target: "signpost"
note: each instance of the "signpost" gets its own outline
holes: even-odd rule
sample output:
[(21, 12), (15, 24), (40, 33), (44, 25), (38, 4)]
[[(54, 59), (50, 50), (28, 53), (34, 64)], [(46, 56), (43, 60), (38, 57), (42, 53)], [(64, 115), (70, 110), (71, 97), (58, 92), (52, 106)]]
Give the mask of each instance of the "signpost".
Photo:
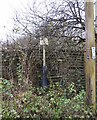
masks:
[(46, 64), (45, 51), (45, 46), (48, 45), (48, 39), (46, 38), (42, 39), (40, 39), (40, 45), (43, 46), (43, 74), (41, 83), (42, 87), (48, 87), (49, 86), (49, 82), (47, 78), (47, 68)]
[(95, 70), (96, 64), (95, 66), (96, 62), (96, 58), (95, 47), (95, 40), (94, 25), (94, 1), (92, 0), (85, 0), (85, 13), (86, 29), (86, 44), (85, 59), (85, 65), (86, 81), (86, 90), (87, 104), (92, 107), (93, 107), (94, 112), (95, 114), (96, 106), (96, 68)]

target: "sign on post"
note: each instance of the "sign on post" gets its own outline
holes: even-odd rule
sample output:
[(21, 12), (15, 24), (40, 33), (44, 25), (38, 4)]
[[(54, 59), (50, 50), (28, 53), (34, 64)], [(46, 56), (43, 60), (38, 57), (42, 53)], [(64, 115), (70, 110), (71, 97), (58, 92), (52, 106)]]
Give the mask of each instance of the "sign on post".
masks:
[(45, 46), (48, 45), (48, 39), (46, 38), (42, 39), (40, 39), (40, 45), (44, 46), (43, 47), (43, 75), (41, 83), (42, 87), (48, 87), (49, 86), (49, 82), (47, 76), (47, 68), (46, 64), (45, 51)]
[(86, 82), (86, 97), (87, 105), (92, 107), (93, 109), (94, 115), (96, 111), (96, 68), (95, 70), (96, 66), (96, 61), (95, 57), (96, 59), (95, 46), (95, 38), (94, 23), (94, 0), (86, 0), (85, 5), (85, 23), (86, 27), (85, 25), (86, 29), (86, 45), (85, 60), (85, 66)]

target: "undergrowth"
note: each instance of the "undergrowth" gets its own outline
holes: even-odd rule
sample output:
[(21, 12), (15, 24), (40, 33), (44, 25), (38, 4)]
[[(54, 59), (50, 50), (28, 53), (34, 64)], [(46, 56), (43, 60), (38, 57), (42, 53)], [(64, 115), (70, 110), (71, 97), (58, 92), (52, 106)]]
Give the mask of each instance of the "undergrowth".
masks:
[[(87, 106), (85, 101), (86, 97), (86, 92), (83, 90), (82, 90), (78, 93), (76, 92), (74, 83), (71, 83), (69, 87), (69, 89), (63, 88), (59, 83), (51, 84), (49, 88), (37, 88), (29, 86), (28, 87), (25, 91), (23, 90), (16, 89), (17, 86), (16, 86), (11, 82), (8, 80), (3, 79), (2, 84), (0, 87), (0, 90), (2, 87), (2, 117), (5, 118), (34, 118), (41, 119), (45, 118), (50, 119), (58, 119), (71, 118), (69, 119), (76, 118), (88, 118), (93, 117), (93, 114), (92, 109)], [(21, 85), (20, 87), (22, 87)]]

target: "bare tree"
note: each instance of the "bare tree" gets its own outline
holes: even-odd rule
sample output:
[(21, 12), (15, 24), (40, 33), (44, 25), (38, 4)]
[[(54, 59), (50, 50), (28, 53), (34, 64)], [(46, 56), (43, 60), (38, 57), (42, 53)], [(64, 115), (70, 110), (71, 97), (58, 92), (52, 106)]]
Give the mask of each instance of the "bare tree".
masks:
[[(82, 0), (65, 0), (57, 1), (53, 0), (53, 2), (51, 1), (48, 5), (48, 2), (44, 1), (43, 3), (38, 5), (35, 3), (31, 4), (31, 6), (29, 6), (29, 10), (27, 7), (27, 13), (22, 13), (22, 15), (17, 13), (16, 14), (14, 20), (15, 22), (13, 32), (14, 30), (14, 35), (22, 35), (24, 36), (18, 39), (17, 38), (17, 42), (21, 47), (19, 48), (21, 53), (23, 53), (22, 57), (24, 60), (22, 64), (25, 70), (25, 76), (30, 82), (30, 79), (33, 83), (37, 81), (33, 81), (35, 80), (39, 80), (40, 78), (42, 63), (42, 59), (40, 54), (43, 53), (39, 49), (39, 38), (42, 37), (47, 37), (49, 40), (49, 46), (45, 49), (47, 49), (47, 63), (49, 71), (48, 76), (52, 76), (50, 75), (53, 74), (62, 75), (63, 79), (69, 79), (74, 78), (74, 82), (81, 78), (82, 73), (84, 77), (83, 59), (83, 41), (85, 41), (85, 18), (84, 1)], [(36, 75), (36, 78), (34, 78), (34, 75)], [(80, 68), (81, 69), (83, 70), (81, 72)], [(82, 68), (80, 67), (78, 66), (82, 66)], [(73, 77), (70, 75), (74, 75)], [(43, 7), (42, 8), (42, 9), (39, 8)], [(20, 49), (20, 48), (24, 48), (22, 49)], [(72, 63), (73, 61), (74, 65)], [(65, 62), (62, 61), (64, 60)]]
[(15, 21), (18, 25), (21, 30), (15, 30), (20, 33), (20, 32), (24, 34), (31, 34), (36, 37), (44, 36), (61, 37), (65, 37), (74, 38), (72, 39), (79, 41), (77, 42), (84, 41), (85, 39), (85, 15), (84, 4), (84, 0), (73, 0), (75, 1), (69, 0), (67, 1), (61, 0), (61, 2), (59, 3), (55, 1), (54, 1), (49, 4), (46, 2), (43, 3), (41, 7), (44, 5), (45, 6), (44, 11), (46, 12), (42, 12), (38, 10), (40, 9), (34, 5), (37, 5), (34, 3), (29, 9), (27, 13), (29, 13), (21, 19), (20, 20), (19, 15), (15, 15), (17, 16), (14, 18)]

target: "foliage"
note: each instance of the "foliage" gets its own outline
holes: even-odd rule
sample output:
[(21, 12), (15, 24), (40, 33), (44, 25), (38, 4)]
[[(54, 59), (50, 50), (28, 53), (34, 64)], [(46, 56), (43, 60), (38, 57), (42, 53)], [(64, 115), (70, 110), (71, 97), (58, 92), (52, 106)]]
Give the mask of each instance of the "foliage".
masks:
[[(39, 118), (37, 119), (46, 118), (50, 119), (62, 118), (60, 119), (77, 117), (80, 118), (88, 118), (93, 117), (92, 109), (88, 107), (85, 102), (85, 98), (86, 94), (82, 85), (82, 80), (84, 80), (84, 56), (83, 58), (84, 52), (84, 43), (78, 44), (86, 39), (84, 37), (85, 28), (85, 24), (84, 15), (85, 14), (83, 1), (77, 0), (73, 0), (75, 1), (70, 0), (66, 1), (62, 0), (61, 2), (57, 4), (58, 1), (55, 1), (48, 4), (48, 1), (45, 1), (46, 11), (42, 14), (36, 7), (35, 9), (35, 4), (31, 5), (34, 8), (30, 8), (25, 17), (22, 12), (22, 20), (17, 14), (15, 19), (15, 25), (13, 31), (19, 34), (24, 34), (24, 37), (21, 37), (11, 44), (7, 42), (4, 46), (2, 53), (3, 77), (2, 84), (0, 85), (0, 89), (2, 89), (2, 95), (3, 99), (2, 104), (3, 104), (2, 108), (2, 113), (4, 118)], [(47, 37), (49, 40), (49, 45), (46, 49), (46, 59), (49, 73), (48, 74), (48, 78), (52, 75), (62, 75), (63, 85), (61, 87), (59, 83), (51, 83), (49, 88), (39, 88), (31, 87), (36, 85), (39, 79), (41, 79), (41, 73), (42, 59), (41, 50), (39, 47), (39, 38)], [(39, 10), (41, 8), (38, 6)], [(15, 40), (14, 38), (11, 39)]]
[(2, 93), (4, 96), (4, 98), (8, 97), (6, 98), (10, 97), (14, 97), (13, 96), (11, 92), (11, 88), (13, 87), (13, 85), (9, 80), (5, 79), (3, 79), (2, 82), (1, 87), (2, 85)]
[[(12, 94), (12, 89), (16, 89), (11, 87), (13, 86), (12, 85), (8, 83), (10, 82), (7, 80), (3, 80), (3, 88), (5, 95), (8, 90), (9, 92), (9, 88), (11, 89), (10, 93), (12, 96), (8, 95), (6, 99), (4, 99), (3, 104), (3, 109), (2, 114), (3, 112), (3, 118), (34, 118), (41, 119), (46, 118), (51, 119), (55, 119), (62, 118), (60, 119), (69, 118), (88, 118), (93, 115), (92, 112), (92, 110), (87, 106), (85, 102), (85, 98), (86, 94), (84, 90), (81, 90), (78, 95), (76, 92), (75, 96), (68, 98), (67, 99), (67, 94), (66, 89), (63, 89), (60, 85), (59, 83), (53, 84), (51, 84), (49, 88), (41, 88), (29, 87), (29, 89), (28, 90), (24, 92), (20, 92), (17, 94), (14, 93)], [(70, 94), (76, 90), (74, 90), (74, 86), (73, 82), (70, 86), (68, 90), (68, 94)], [(11, 86), (7, 88), (5, 86), (5, 84), (9, 86)], [(10, 98), (10, 101), (7, 100)], [(12, 97), (13, 95), (15, 97)]]

